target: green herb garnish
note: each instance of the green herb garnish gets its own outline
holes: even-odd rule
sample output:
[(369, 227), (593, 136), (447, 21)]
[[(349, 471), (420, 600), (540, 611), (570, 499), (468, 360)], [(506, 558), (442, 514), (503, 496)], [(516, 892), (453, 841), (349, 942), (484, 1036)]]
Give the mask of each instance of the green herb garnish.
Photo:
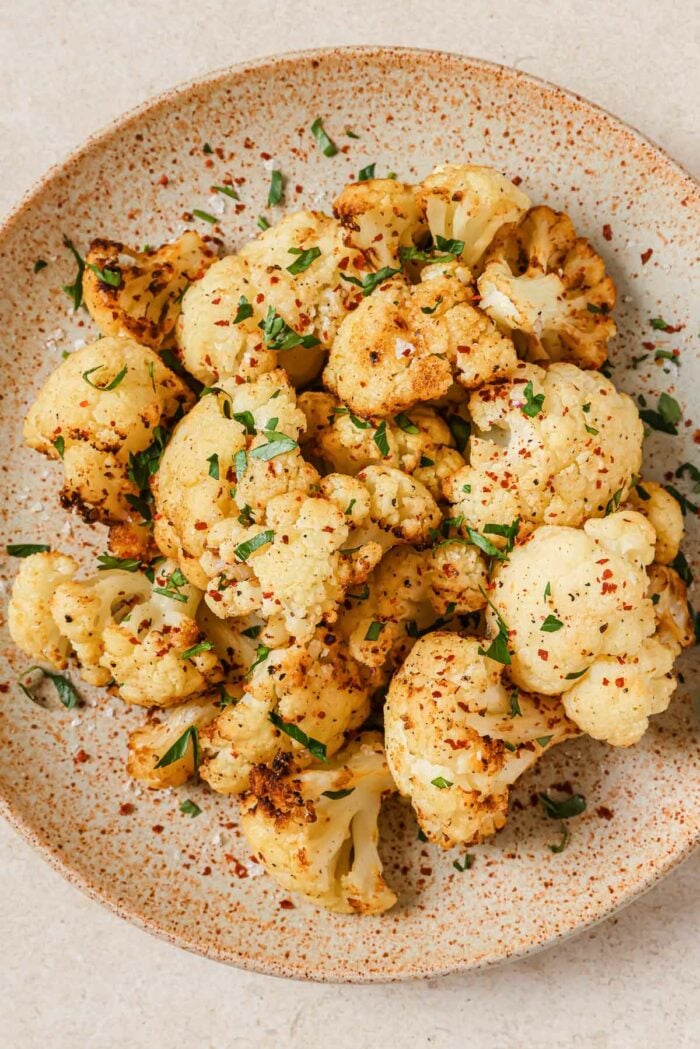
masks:
[(321, 250), (317, 246), (304, 250), (297, 248), (290, 248), (289, 253), (298, 256), (295, 262), (287, 267), (287, 272), (293, 275), (297, 275), (306, 271), (315, 259), (319, 258), (321, 254)]
[(194, 769), (197, 770), (199, 763), (199, 734), (197, 725), (190, 725), (165, 753), (156, 764), (154, 768), (161, 768), (166, 767), (181, 759), (186, 755), (190, 742), (192, 743)]
[(271, 173), (271, 178), (267, 202), (269, 206), (274, 206), (280, 204), (283, 199), (283, 177), (281, 171), (275, 169)]
[(314, 121), (311, 126), (311, 131), (315, 139), (318, 146), (326, 157), (331, 157), (337, 154), (338, 148), (331, 138), (329, 137), (324, 128), (322, 118), (318, 117)]
[(38, 553), (51, 551), (50, 545), (46, 544), (33, 544), (24, 543), (20, 544), (7, 544), (6, 551), (9, 556), (20, 558), (24, 558)]
[(326, 744), (315, 739), (309, 736), (296, 725), (286, 722), (278, 715), (274, 711), (270, 711), (268, 715), (269, 719), (274, 726), (307, 749), (313, 756), (324, 762), (328, 762)]
[(273, 542), (275, 534), (273, 530), (265, 530), (252, 537), (252, 538), (238, 545), (234, 550), (236, 557), (241, 561), (245, 561), (249, 558), (251, 554), (269, 543)]

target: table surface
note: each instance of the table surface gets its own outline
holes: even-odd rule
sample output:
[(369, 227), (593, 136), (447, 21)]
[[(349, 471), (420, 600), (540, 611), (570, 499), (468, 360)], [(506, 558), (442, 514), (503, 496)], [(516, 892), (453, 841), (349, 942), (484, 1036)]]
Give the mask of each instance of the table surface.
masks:
[[(334, 1048), (451, 1049), (458, 1041), (473, 1049), (540, 1049), (696, 1047), (700, 1042), (700, 939), (700, 854), (691, 859), (645, 897), (606, 923), (540, 954), (485, 972), (417, 983), (359, 987), (301, 984), (235, 971), (161, 943), (100, 908), (62, 880), (6, 825), (0, 822), (0, 942), (2, 946), (1, 1045), (7, 1049), (143, 1049), (174, 1042), (206, 1049), (321, 1047), (331, 1038)], [(179, 82), (246, 59), (298, 48), (351, 43), (393, 44), (459, 51), (521, 68), (582, 94), (642, 130), (692, 171), (700, 171), (700, 138), (693, 99), (698, 100), (698, 6), (690, 0), (591, 0), (587, 3), (505, 0), (493, 5), (456, 1), (356, 0), (351, 4), (334, 0), (199, 0), (195, 3), (130, 0), (98, 5), (92, 0), (6, 0), (0, 3), (0, 146), (4, 161), (0, 192), (0, 213), (7, 211), (33, 182), (95, 130), (134, 105)]]

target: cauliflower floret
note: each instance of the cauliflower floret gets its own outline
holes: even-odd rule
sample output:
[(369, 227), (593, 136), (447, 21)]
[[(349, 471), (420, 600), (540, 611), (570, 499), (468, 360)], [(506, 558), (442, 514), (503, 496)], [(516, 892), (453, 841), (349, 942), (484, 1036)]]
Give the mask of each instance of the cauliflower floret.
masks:
[[(221, 693), (217, 692), (198, 697), (159, 713), (157, 717), (150, 717), (144, 725), (130, 733), (128, 744), (127, 773), (153, 790), (180, 786), (195, 773), (199, 757), (199, 734), (221, 711)], [(186, 745), (182, 756), (158, 767), (170, 749), (187, 734)]]
[(204, 383), (227, 377), (249, 378), (273, 368), (277, 362), (285, 367), (296, 385), (307, 383), (320, 372), (324, 355), (348, 309), (352, 309), (362, 295), (353, 281), (360, 282), (367, 265), (361, 253), (345, 246), (342, 229), (335, 220), (318, 212), (299, 211), (287, 216), (241, 249), (240, 254), (223, 259), (186, 293), (177, 334), (185, 366)]
[(684, 531), (682, 510), (677, 500), (659, 484), (651, 481), (641, 481), (627, 493), (626, 506), (644, 515), (654, 527), (656, 534), (655, 561), (660, 564), (671, 564), (678, 554)]
[[(335, 753), (343, 744), (346, 733), (360, 725), (369, 713), (370, 676), (350, 657), (346, 646), (326, 630), (319, 628), (308, 643), (270, 650), (258, 640), (257, 652), (251, 660), (251, 669), (240, 685), (242, 692), (240, 701), (226, 707), (202, 734), (203, 760), (199, 773), (215, 791), (226, 794), (239, 793), (247, 789), (251, 770), (258, 763), (271, 763), (278, 755), (291, 754), (298, 766), (308, 764), (324, 748), (328, 755)], [(299, 732), (302, 740), (308, 738), (308, 747), (299, 740)], [(283, 725), (296, 735), (289, 735)]]
[(375, 270), (400, 266), (400, 248), (411, 247), (425, 235), (426, 229), (415, 195), (413, 187), (392, 179), (371, 179), (346, 186), (334, 202), (334, 213), (347, 231), (346, 242), (349, 246), (362, 251), (371, 262)]
[(73, 579), (78, 567), (77, 562), (70, 556), (57, 552), (41, 552), (25, 558), (14, 581), (8, 608), (8, 624), (10, 635), (17, 646), (34, 661), (47, 661), (58, 670), (65, 669), (70, 646), (68, 639), (61, 631), (52, 614), (52, 602), (57, 586)]
[(348, 544), (351, 548), (377, 543), (385, 553), (396, 544), (406, 543), (421, 547), (430, 541), (432, 531), (440, 524), (442, 517), (439, 507), (425, 486), (400, 470), (382, 465), (372, 465), (361, 471), (354, 480), (353, 486), (346, 483), (353, 480), (338, 474), (330, 474), (320, 483), (321, 492), (340, 506), (344, 503), (344, 493), (357, 490), (359, 496), (360, 484), (369, 497), (368, 505), (361, 497), (347, 517), (353, 525)]
[(210, 385), (221, 379), (237, 377), (244, 381), (273, 370), (277, 363), (275, 352), (265, 347), (259, 326), (260, 314), (254, 305), (257, 293), (246, 262), (238, 256), (227, 256), (210, 267), (202, 279), (191, 285), (184, 296), (176, 333), (180, 355), (187, 370), (203, 383)]
[(418, 186), (416, 195), (419, 205), (425, 217), (434, 240), (438, 237), (463, 242), (462, 260), (469, 266), (477, 264), (490, 244), (496, 232), (506, 223), (517, 221), (530, 206), (530, 198), (499, 172), (486, 166), (446, 164), (438, 167)]
[(638, 740), (646, 727), (648, 715), (665, 709), (676, 682), (669, 675), (676, 649), (662, 643), (660, 636), (653, 637), (656, 627), (654, 606), (648, 594), (648, 580), (645, 568), (654, 558), (655, 533), (645, 517), (633, 511), (624, 510), (603, 519), (589, 519), (581, 529), (545, 526), (537, 529), (526, 544), (516, 547), (507, 562), (500, 562), (495, 569), (487, 619), (490, 636), (497, 634), (509, 644), (512, 679), (521, 687), (551, 695), (561, 694), (568, 716), (585, 731), (614, 745), (627, 745)]
[(344, 553), (350, 531), (344, 513), (328, 499), (299, 492), (274, 497), (267, 505), (264, 526), (244, 526), (230, 519), (215, 526), (208, 535), (202, 565), (211, 580), (206, 595), (207, 604), (218, 616), (243, 615), (257, 611), (265, 618), (281, 616), (289, 633), (301, 641), (309, 638), (320, 621), (331, 623), (337, 616), (337, 608), (349, 586), (362, 583), (381, 556), (381, 547), (369, 541), (353, 544), (360, 552)]
[(59, 630), (70, 642), (80, 663), (82, 676), (93, 685), (105, 685), (111, 678), (125, 702), (145, 706), (170, 706), (201, 692), (221, 678), (221, 667), (194, 619), (202, 594), (188, 583), (174, 562), (164, 561), (157, 567), (153, 584), (144, 573), (110, 570), (86, 580), (60, 583), (55, 589), (51, 610)]
[(485, 606), (483, 593), (488, 581), (486, 564), (477, 549), (459, 544), (419, 552), (410, 547), (400, 546), (389, 551), (371, 575), (365, 587), (346, 595), (346, 611), (339, 621), (338, 630), (348, 641), (350, 652), (362, 664), (375, 668), (400, 665), (418, 637), (435, 623), (439, 615), (449, 616), (472, 612)]
[(695, 643), (695, 631), (687, 594), (686, 585), (676, 571), (666, 565), (654, 563), (648, 568), (649, 585), (647, 593), (653, 603), (657, 627), (656, 635), (661, 642), (678, 653), (683, 648), (691, 646)]
[(295, 394), (284, 371), (277, 369), (248, 384), (238, 385), (235, 379), (225, 380), (199, 402), (177, 426), (163, 456), (153, 487), (156, 506), (155, 537), (160, 549), (169, 556), (177, 558), (189, 579), (202, 588), (206, 587), (209, 579), (199, 564), (208, 535), (217, 523), (240, 514), (242, 521), (249, 523), (260, 519), (268, 499), (291, 490), (307, 490), (317, 479), (316, 471), (301, 458), (297, 440), (306, 420), (303, 412), (295, 406)]
[(105, 337), (70, 354), (44, 383), (24, 422), (24, 436), (28, 445), (53, 459), (62, 459), (65, 479), (60, 501), (67, 510), (75, 506), (86, 520), (117, 521), (126, 519), (135, 512), (134, 500), (139, 503), (141, 460), (152, 448), (154, 464), (165, 439), (165, 428), (192, 402), (192, 394), (179, 378), (163, 364), (157, 354), (126, 337)]
[[(420, 467), (433, 467), (444, 449), (452, 449), (454, 439), (449, 427), (432, 407), (415, 405), (410, 414), (401, 413), (392, 419), (373, 418), (369, 420), (359, 418), (329, 394), (310, 390), (300, 396), (299, 405), (306, 415), (307, 429), (303, 445), (304, 452), (316, 462), (329, 465), (332, 470), (353, 476), (367, 466), (380, 462), (411, 474)], [(464, 462), (457, 452), (457, 463), (462, 466)]]
[(93, 240), (85, 260), (86, 267), (83, 276), (83, 291), (85, 304), (103, 336), (129, 335), (141, 344), (157, 349), (170, 343), (180, 311), (183, 294), (189, 285), (199, 279), (215, 260), (215, 253), (195, 231), (185, 231), (176, 241), (155, 248), (133, 249), (119, 242), (102, 239)]
[(483, 271), (478, 281), (482, 309), (506, 332), (512, 332), (530, 360), (569, 360), (583, 368), (599, 368), (607, 357), (607, 342), (616, 332), (615, 324), (608, 314), (615, 304), (616, 291), (612, 279), (606, 275), (604, 263), (585, 239), (579, 238), (568, 216), (544, 205), (530, 210), (519, 223), (505, 226), (497, 233), (486, 257)]
[(508, 374), (518, 363), (512, 343), (501, 335), (489, 319), (472, 305), (472, 291), (460, 281), (457, 269), (442, 267), (437, 275), (429, 273), (420, 284), (410, 285), (403, 278), (394, 277), (384, 282), (343, 321), (333, 345), (323, 377), (325, 384), (354, 412), (362, 416), (388, 416), (410, 408), (418, 402), (442, 397), (451, 387), (453, 376), (465, 386), (472, 387)]
[(482, 654), (479, 640), (436, 631), (418, 641), (389, 688), (384, 714), (388, 767), (401, 794), (410, 797), (420, 825), (429, 840), (445, 848), (478, 842), (500, 829), (506, 822), (509, 788), (548, 748), (577, 733), (576, 727), (567, 720), (559, 700), (513, 692), (501, 682), (502, 666)]
[(300, 893), (316, 905), (341, 913), (379, 914), (393, 906), (397, 897), (385, 883), (378, 851), (378, 820), (382, 799), (395, 790), (388, 770), (380, 735), (366, 732), (327, 764), (282, 776), (260, 765), (251, 774), (251, 791), (242, 802), (242, 829), (250, 845), (260, 856), (267, 871), (284, 889)]
[(520, 537), (542, 523), (577, 526), (588, 517), (600, 516), (618, 507), (627, 494), (641, 465), (643, 428), (633, 401), (626, 394), (617, 392), (611, 382), (600, 373), (582, 371), (572, 364), (558, 363), (545, 370), (521, 363), (515, 378), (507, 383), (483, 387), (472, 395), (468, 404), (474, 427), (469, 444), (469, 464), (446, 481), (443, 489), (457, 515), (463, 515), (466, 524), (480, 531), (490, 523), (505, 525), (520, 517)]

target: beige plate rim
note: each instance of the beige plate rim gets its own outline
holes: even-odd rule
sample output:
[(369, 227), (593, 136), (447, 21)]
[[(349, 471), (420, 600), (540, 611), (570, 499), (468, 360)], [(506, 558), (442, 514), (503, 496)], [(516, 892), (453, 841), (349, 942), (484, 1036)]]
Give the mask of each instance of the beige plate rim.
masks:
[[(121, 903), (70, 865), (53, 845), (39, 834), (13, 805), (12, 799), (0, 792), (0, 815), (71, 884), (115, 914), (163, 940), (205, 957), (261, 974), (323, 983), (387, 983), (473, 971), (515, 960), (564, 941), (601, 923), (646, 893), (697, 850), (700, 845), (700, 836), (656, 866), (645, 879), (641, 879), (613, 904), (588, 922), (576, 923), (552, 936), (544, 935), (518, 950), (494, 959), (466, 960), (458, 966), (431, 968), (423, 972), (405, 972), (393, 976), (357, 973), (335, 978), (324, 975), (303, 976), (287, 970), (273, 959), (260, 960), (241, 955), (234, 959), (219, 952), (216, 945), (205, 945), (183, 936), (174, 937), (153, 920), (145, 917), (135, 908)], [(127, 128), (147, 113), (152, 113), (187, 91), (223, 80), (234, 74), (248, 74), (262, 68), (271, 69), (299, 59), (326, 58), (335, 55), (366, 57), (387, 55), (398, 56), (428, 56), (461, 62), (482, 70), (501, 71), (528, 83), (539, 85), (559, 97), (600, 115), (656, 152), (675, 173), (694, 188), (700, 184), (689, 171), (653, 140), (603, 107), (574, 92), (533, 74), (496, 62), (439, 49), (366, 45), (349, 45), (287, 51), (238, 63), (179, 83), (135, 106), (88, 137), (83, 144), (49, 168), (21, 198), (0, 223), (0, 241), (55, 177), (68, 172), (82, 157)]]

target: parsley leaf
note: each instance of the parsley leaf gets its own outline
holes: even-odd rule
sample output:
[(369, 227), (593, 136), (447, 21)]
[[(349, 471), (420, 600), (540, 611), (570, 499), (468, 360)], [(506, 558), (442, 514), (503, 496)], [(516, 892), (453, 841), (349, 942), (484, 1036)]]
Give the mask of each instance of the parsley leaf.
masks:
[(48, 266), (48, 264), (45, 260), (41, 259), (37, 259), (33, 266), (33, 271), (35, 275)]
[(307, 749), (311, 755), (326, 763), (328, 762), (326, 744), (315, 739), (309, 736), (296, 725), (286, 722), (277, 714), (271, 710), (268, 715), (269, 719), (274, 726)]
[(457, 871), (461, 873), (471, 869), (475, 861), (475, 855), (473, 854), (466, 853), (461, 864), (459, 860), (453, 861), (453, 866)]
[(220, 478), (219, 458), (217, 453), (214, 453), (206, 460), (209, 465), (208, 475), (215, 480), (219, 480)]
[(358, 174), (358, 182), (373, 180), (375, 177), (376, 162), (361, 169)]
[(199, 816), (203, 810), (194, 802), (190, 799), (186, 799), (180, 803), (179, 809), (182, 814), (193, 818)]
[(261, 665), (269, 656), (271, 649), (267, 646), (263, 644), (258, 644), (256, 651), (256, 657), (255, 659), (246, 672), (246, 678), (250, 677), (257, 666)]
[(97, 276), (99, 280), (111, 287), (120, 287), (122, 280), (122, 276), (120, 271), (108, 268), (101, 268), (95, 264), (86, 261), (85, 266), (93, 272)]
[(73, 308), (74, 312), (78, 310), (82, 304), (83, 298), (83, 277), (85, 266), (84, 260), (73, 244), (64, 233), (63, 240), (64, 246), (69, 249), (75, 259), (77, 267), (77, 272), (73, 284), (63, 286), (63, 289), (73, 302)]
[(545, 397), (544, 393), (534, 394), (532, 381), (528, 381), (524, 389), (525, 404), (520, 406), (522, 413), (528, 417), (534, 417), (539, 414), (542, 410)]
[(117, 388), (126, 376), (128, 368), (125, 364), (122, 370), (106, 385), (99, 385), (91, 380), (89, 376), (105, 367), (105, 365), (100, 364), (84, 372), (82, 375), (83, 380), (94, 389), (107, 391), (111, 391)]
[(419, 428), (413, 422), (408, 415), (403, 412), (401, 412), (394, 417), (394, 423), (403, 431), (410, 434), (419, 434), (420, 432)]
[(263, 461), (268, 461), (278, 456), (299, 447), (298, 442), (285, 434), (273, 431), (265, 431), (265, 435), (268, 439), (266, 444), (258, 445), (251, 449), (249, 453), (250, 457)]
[(644, 409), (639, 412), (641, 419), (655, 430), (673, 435), (678, 435), (677, 424), (683, 416), (679, 404), (675, 399), (664, 392), (659, 399), (656, 411), (649, 409)]
[[(56, 690), (60, 702), (66, 709), (73, 709), (80, 705), (80, 697), (75, 687), (69, 679), (60, 674), (35, 665), (27, 669), (21, 676), (25, 678), (29, 675), (37, 672), (41, 674), (43, 678), (50, 680)], [(37, 686), (26, 686), (20, 679), (19, 685), (24, 694), (36, 702), (32, 688)]]
[(253, 308), (245, 296), (241, 295), (239, 299), (237, 311), (233, 321), (234, 324), (238, 324), (247, 319), (251, 318), (253, 315)]
[(338, 153), (338, 148), (331, 138), (329, 137), (324, 128), (322, 118), (318, 117), (314, 121), (311, 126), (311, 131), (315, 139), (317, 144), (325, 156), (332, 157)]
[(235, 200), (239, 200), (239, 196), (235, 189), (230, 186), (226, 185), (214, 185), (212, 188), (214, 191), (227, 196)]
[(173, 744), (162, 756), (156, 764), (154, 768), (161, 768), (166, 767), (181, 759), (186, 755), (190, 742), (192, 743), (193, 760), (193, 764), (195, 771), (198, 767), (199, 763), (199, 736), (198, 727), (194, 724), (189, 726)]
[(212, 641), (205, 640), (189, 648), (180, 654), (180, 659), (189, 659), (201, 653), (209, 651), (215, 647)]
[(436, 299), (434, 304), (430, 307), (421, 307), (421, 311), (423, 314), (430, 315), (434, 314), (439, 306), (443, 301), (443, 296), (439, 295)]
[(115, 570), (119, 570), (133, 573), (140, 570), (141, 564), (140, 558), (120, 558), (107, 553), (98, 555), (97, 560), (99, 563), (98, 571)]
[(331, 790), (322, 791), (322, 796), (326, 797), (332, 800), (340, 800), (350, 795), (354, 792), (355, 788), (351, 787), (335, 791)]
[(216, 225), (218, 222), (218, 218), (207, 212), (200, 209), (193, 209), (192, 214), (196, 217), (212, 225)]
[(565, 799), (558, 801), (551, 798), (548, 794), (540, 792), (539, 799), (549, 817), (558, 820), (565, 820), (581, 814), (586, 810), (586, 800), (581, 794), (575, 793)]
[(24, 543), (20, 544), (7, 544), (6, 551), (9, 556), (23, 558), (30, 556), (37, 553), (46, 552), (50, 551), (50, 545), (46, 544), (33, 544)]
[(385, 456), (389, 454), (389, 445), (386, 430), (386, 420), (382, 420), (379, 426), (376, 430), (373, 436), (373, 440), (382, 455)]
[(431, 784), (440, 789), (446, 789), (452, 786), (454, 783), (441, 776), (439, 776), (431, 780)]
[(522, 716), (522, 712), (519, 703), (519, 693), (517, 689), (509, 694), (510, 710), (510, 717)]
[(495, 607), (493, 603), (487, 596), (483, 588), (480, 588), (482, 594), (495, 615), (498, 628), (498, 634), (491, 642), (488, 649), (486, 651), (480, 645), (478, 649), (478, 654), (486, 656), (504, 665), (510, 665), (511, 661), (510, 653), (508, 649), (509, 631), (507, 625)]
[(542, 624), (539, 630), (546, 632), (556, 632), (563, 628), (564, 624), (553, 615), (549, 614)]
[(315, 246), (311, 248), (303, 251), (297, 248), (290, 248), (289, 253), (298, 256), (296, 260), (286, 269), (290, 274), (295, 275), (305, 272), (315, 259), (319, 258), (321, 254), (321, 249)]
[(275, 169), (271, 173), (270, 185), (267, 200), (268, 206), (272, 206), (280, 204), (283, 199), (283, 177), (281, 171)]
[(366, 274), (362, 280), (342, 272), (340, 274), (341, 278), (347, 282), (361, 288), (363, 297), (370, 295), (376, 288), (376, 287), (396, 274), (400, 272), (400, 269), (386, 266), (377, 271)]
[(257, 325), (262, 329), (264, 342), (267, 348), (279, 351), (289, 350), (299, 345), (309, 349), (320, 344), (320, 340), (312, 334), (302, 336), (289, 327), (283, 319), (272, 306), (269, 306), (264, 320)]
[(376, 621), (372, 621), (367, 630), (364, 640), (371, 641), (376, 641), (386, 626), (386, 623)]
[(452, 415), (447, 417), (446, 421), (453, 437), (458, 451), (462, 453), (466, 450), (470, 435), (470, 424), (460, 416), (456, 415)]
[(265, 530), (252, 537), (252, 538), (238, 545), (234, 550), (236, 557), (241, 561), (246, 561), (252, 553), (269, 543), (273, 542), (275, 534), (273, 530)]

